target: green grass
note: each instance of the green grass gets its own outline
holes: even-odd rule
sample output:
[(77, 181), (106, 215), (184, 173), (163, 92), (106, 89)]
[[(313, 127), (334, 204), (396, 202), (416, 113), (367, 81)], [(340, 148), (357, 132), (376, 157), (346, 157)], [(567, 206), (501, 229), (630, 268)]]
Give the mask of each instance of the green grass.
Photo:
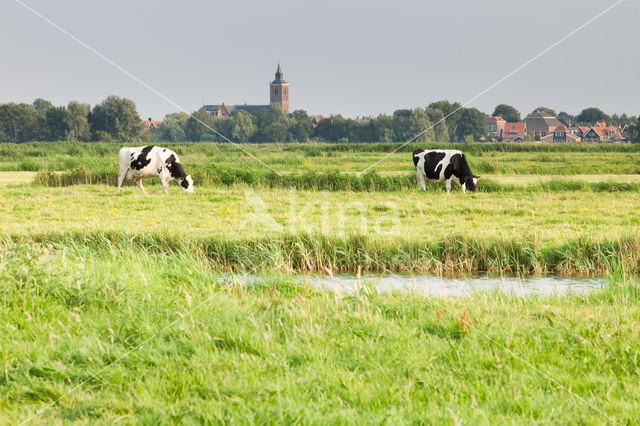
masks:
[[(456, 144), (467, 153), (474, 173), (483, 174), (478, 194), (445, 193), (442, 185), (431, 185), (426, 192), (416, 191), (409, 146), (363, 176), (357, 174), (400, 144), (281, 144), (247, 145), (247, 149), (285, 175), (278, 176), (231, 146), (218, 144), (171, 144), (196, 180), (196, 192), (189, 197), (173, 183), (168, 194), (143, 194), (129, 183), (118, 197), (114, 188), (118, 144), (34, 143), (0, 146), (0, 424), (21, 423), (60, 398), (58, 402), (32, 419), (36, 423), (301, 423), (566, 424), (635, 423), (640, 416), (639, 349), (640, 296), (635, 276), (640, 273), (640, 145)], [(378, 295), (367, 285), (353, 296), (312, 289), (290, 275), (301, 271), (464, 273), (468, 272), (607, 275), (607, 288), (584, 296), (518, 298), (496, 292), (483, 292), (460, 298), (440, 298), (411, 293)], [(258, 274), (250, 287), (244, 284), (241, 272)], [(145, 184), (150, 191), (160, 188), (155, 179)]]
[[(278, 172), (285, 174), (303, 174), (309, 172), (321, 174), (334, 170), (350, 174), (362, 172), (383, 158), (372, 170), (380, 174), (412, 171), (411, 152), (417, 148), (452, 148), (464, 150), (474, 173), (482, 175), (493, 174), (550, 175), (601, 174), (640, 174), (640, 144), (513, 144), (491, 143), (461, 144), (408, 144), (395, 153), (385, 157), (403, 144), (307, 144), (244, 144), (243, 148)], [(62, 171), (81, 170), (98, 176), (117, 173), (117, 153), (122, 143), (76, 143), (66, 142), (40, 143), (0, 144), (0, 171)], [(271, 170), (230, 144), (206, 143), (166, 143), (179, 153), (187, 172), (199, 176), (210, 175), (220, 170), (249, 173), (262, 176)]]
[[(609, 272), (610, 258), (619, 257), (629, 270), (640, 272), (640, 261), (636, 253), (640, 239), (640, 220), (633, 212), (640, 210), (640, 195), (633, 193), (592, 193), (588, 192), (479, 194), (410, 191), (390, 193), (373, 192), (364, 197), (355, 197), (353, 192), (325, 192), (246, 188), (197, 188), (194, 195), (183, 194), (175, 184), (168, 195), (154, 193), (144, 196), (137, 187), (127, 186), (119, 196), (113, 187), (88, 185), (65, 188), (36, 188), (28, 186), (8, 188), (0, 192), (0, 234), (30, 241), (77, 241), (99, 247), (105, 243), (101, 238), (123, 244), (140, 237), (144, 245), (157, 243), (161, 249), (175, 245), (207, 251), (214, 262), (229, 268), (250, 268), (276, 253), (282, 268), (321, 270), (327, 266), (342, 270), (376, 269), (372, 258), (389, 270), (433, 272), (448, 271), (543, 272), (597, 274)], [(149, 190), (158, 189), (158, 184), (150, 184)]]
[(1, 423), (19, 423), (61, 397), (60, 401), (34, 418), (37, 423), (82, 422), (186, 423), (197, 422), (252, 423), (411, 423), (416, 422), (485, 424), (506, 423), (605, 423), (609, 417), (621, 423), (633, 423), (640, 415), (638, 292), (628, 282), (588, 296), (515, 298), (497, 293), (483, 293), (459, 299), (445, 299), (408, 294), (379, 295), (365, 291), (349, 297), (339, 293), (319, 292), (277, 273), (265, 273), (252, 288), (243, 287), (241, 278), (224, 277), (199, 254), (181, 250), (169, 254), (121, 247), (106, 252), (71, 243), (16, 243), (5, 241), (0, 247), (1, 334), (0, 417)]

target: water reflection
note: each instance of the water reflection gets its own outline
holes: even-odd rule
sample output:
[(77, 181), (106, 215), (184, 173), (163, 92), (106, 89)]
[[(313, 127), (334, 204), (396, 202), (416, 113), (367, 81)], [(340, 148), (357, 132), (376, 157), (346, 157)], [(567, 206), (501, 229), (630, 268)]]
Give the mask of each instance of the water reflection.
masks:
[(334, 276), (324, 275), (305, 275), (298, 278), (315, 287), (333, 290), (338, 289), (350, 294), (361, 288), (368, 288), (381, 293), (386, 293), (392, 291), (404, 291), (443, 296), (462, 296), (481, 291), (499, 291), (520, 296), (535, 295), (551, 295), (584, 294), (590, 291), (601, 289), (605, 285), (605, 280), (600, 278), (573, 278), (553, 276), (507, 277), (478, 276), (454, 278), (424, 275), (388, 275), (366, 274), (359, 278), (354, 275), (343, 274)]

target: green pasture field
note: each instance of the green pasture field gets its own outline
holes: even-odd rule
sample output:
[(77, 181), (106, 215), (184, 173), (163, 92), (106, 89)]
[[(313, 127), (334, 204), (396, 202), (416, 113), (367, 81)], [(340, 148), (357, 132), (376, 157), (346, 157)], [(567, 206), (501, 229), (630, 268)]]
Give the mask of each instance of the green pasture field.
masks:
[[(242, 146), (286, 176), (279, 176), (234, 147), (218, 144), (167, 144), (179, 152), (186, 171), (195, 175), (195, 194), (185, 194), (173, 182), (167, 195), (157, 193), (158, 179), (145, 181), (148, 196), (129, 183), (118, 196), (114, 185), (119, 144), (33, 143), (0, 147), (0, 423), (224, 423), (380, 423), (479, 424), (634, 423), (640, 416), (639, 353), (640, 294), (636, 278), (640, 271), (640, 145), (454, 144), (466, 152), (473, 171), (482, 176), (477, 194), (445, 193), (442, 185), (430, 185), (427, 192), (416, 190), (410, 146), (379, 164), (373, 174), (357, 174), (400, 144), (271, 144)], [(315, 290), (292, 279), (291, 273), (325, 272), (546, 274), (606, 276), (607, 286), (587, 295), (517, 297), (496, 292), (482, 292), (459, 298), (430, 297), (411, 293), (378, 294), (366, 285), (354, 295)], [(245, 284), (245, 274), (256, 275), (252, 285)]]
[(307, 191), (236, 186), (231, 188), (197, 187), (194, 195), (184, 194), (177, 185), (170, 186), (170, 195), (152, 192), (160, 187), (150, 179), (148, 186), (150, 195), (143, 195), (136, 186), (130, 184), (117, 196), (114, 187), (99, 185), (84, 185), (60, 188), (45, 188), (29, 186), (8, 187), (0, 192), (0, 233), (16, 240), (40, 241), (65, 240), (94, 245), (103, 237), (123, 245), (131, 237), (147, 238), (161, 246), (184, 245), (208, 251), (215, 262), (236, 269), (249, 269), (275, 254), (284, 269), (323, 270), (327, 267), (343, 270), (379, 269), (373, 259), (394, 271), (451, 272), (471, 271), (588, 274), (609, 272), (611, 259), (620, 258), (631, 271), (640, 271), (640, 263), (634, 251), (640, 244), (640, 194), (633, 192), (587, 192), (481, 193), (402, 191), (392, 193), (370, 192), (364, 197), (345, 191)]
[[(326, 172), (333, 169), (343, 173), (361, 173), (381, 159), (386, 158), (370, 170), (382, 174), (389, 172), (404, 172), (412, 168), (412, 151), (417, 148), (460, 149), (466, 153), (472, 169), (476, 174), (565, 175), (623, 174), (621, 175), (640, 174), (640, 144), (514, 144), (492, 143), (462, 144), (436, 144), (432, 143), (408, 144), (401, 148), (402, 143), (358, 144), (327, 144), (323, 143), (291, 144), (242, 144), (240, 149), (229, 144), (207, 143), (165, 143), (164, 145), (177, 151), (188, 171), (193, 170), (200, 172), (222, 168), (239, 168), (256, 172), (270, 171), (267, 166), (280, 173)], [(0, 171), (67, 171), (80, 168), (90, 171), (117, 173), (117, 152), (123, 144), (111, 143), (34, 142), (23, 144), (0, 144)], [(141, 143), (126, 144), (135, 147)], [(263, 165), (252, 157), (260, 159)], [(386, 155), (397, 149), (396, 153)]]
[(461, 298), (427, 297), (411, 293), (379, 295), (366, 289), (352, 295), (314, 290), (277, 272), (263, 272), (250, 289), (243, 285), (243, 276), (222, 276), (201, 253), (185, 250), (170, 252), (104, 245), (98, 249), (77, 243), (5, 242), (0, 243), (0, 366), (0, 423), (76, 423), (212, 423), (231, 424), (278, 423), (355, 424), (371, 423), (492, 424), (570, 424), (634, 423), (640, 415), (639, 293), (622, 275), (613, 276), (607, 289), (587, 296), (517, 298), (498, 293), (480, 293)]

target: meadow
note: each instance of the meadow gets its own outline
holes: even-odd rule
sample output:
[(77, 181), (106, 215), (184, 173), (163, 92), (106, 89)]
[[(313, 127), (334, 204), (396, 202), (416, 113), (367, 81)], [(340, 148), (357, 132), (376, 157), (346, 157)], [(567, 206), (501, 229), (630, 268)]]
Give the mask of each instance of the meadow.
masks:
[[(633, 423), (640, 415), (638, 323), (640, 300), (636, 277), (640, 270), (640, 145), (457, 144), (466, 152), (473, 171), (482, 175), (477, 194), (445, 193), (443, 185), (429, 185), (427, 192), (417, 192), (409, 145), (365, 173), (359, 173), (401, 144), (282, 144), (242, 145), (268, 167), (233, 146), (218, 144), (171, 144), (196, 182), (196, 194), (186, 195), (173, 183), (168, 194), (143, 194), (131, 184), (115, 195), (118, 144), (31, 143), (0, 145), (0, 385), (0, 423), (61, 423), (403, 423), (466, 424)], [(494, 291), (457, 298), (434, 297), (412, 292), (379, 294), (366, 282), (355, 294), (318, 290), (293, 278), (302, 273), (386, 273), (471, 274), (557, 274), (607, 277), (604, 289), (584, 295), (518, 297)], [(158, 182), (144, 183), (150, 192), (159, 188)]]

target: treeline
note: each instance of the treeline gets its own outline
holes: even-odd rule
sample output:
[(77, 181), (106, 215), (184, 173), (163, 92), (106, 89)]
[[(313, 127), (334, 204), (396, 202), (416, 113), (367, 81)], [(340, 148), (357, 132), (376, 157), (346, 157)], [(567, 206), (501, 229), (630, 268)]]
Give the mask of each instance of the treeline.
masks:
[(72, 101), (66, 106), (55, 106), (49, 101), (38, 98), (31, 104), (18, 104), (14, 103), (0, 104), (0, 142), (54, 141), (107, 141), (144, 140), (149, 138), (133, 101), (115, 96), (110, 96), (92, 108), (88, 104)]
[(151, 131), (153, 141), (225, 141), (222, 135), (238, 142), (304, 142), (312, 140), (331, 142), (385, 142), (414, 140), (418, 142), (430, 141), (441, 142), (470, 139), (481, 140), (486, 137), (487, 131), (484, 121), (485, 114), (474, 108), (461, 108), (460, 104), (442, 101), (430, 104), (427, 108), (403, 109), (395, 111), (393, 115), (381, 114), (374, 118), (360, 119), (348, 119), (338, 114), (319, 121), (315, 127), (312, 123), (312, 117), (305, 111), (298, 109), (287, 117), (278, 104), (273, 104), (266, 108), (251, 113), (241, 110), (234, 110), (228, 118), (215, 118), (201, 109), (191, 114), (177, 113), (168, 115), (162, 126)]
[[(311, 140), (329, 142), (402, 142), (410, 141), (425, 142), (483, 141), (490, 139), (484, 120), (488, 115), (475, 108), (465, 108), (460, 103), (444, 100), (429, 104), (426, 108), (404, 109), (397, 110), (391, 115), (381, 114), (376, 117), (363, 119), (352, 119), (337, 115), (325, 118), (313, 126), (311, 117), (304, 110), (296, 110), (287, 117), (278, 104), (273, 104), (266, 108), (251, 113), (241, 110), (234, 110), (228, 118), (216, 118), (202, 110), (195, 111), (191, 115), (184, 113), (169, 114), (160, 127), (151, 131), (151, 139), (155, 141), (225, 141), (227, 137), (235, 142), (305, 142)], [(640, 142), (640, 124), (638, 118), (625, 115), (608, 115), (597, 108), (587, 108), (575, 116), (562, 112), (557, 115), (559, 119), (567, 124), (593, 125), (601, 120), (613, 125), (628, 126), (629, 141)], [(496, 107), (492, 116), (501, 116), (508, 122), (522, 121), (521, 113), (511, 106), (502, 103)], [(533, 111), (546, 111), (553, 116), (557, 116), (552, 109), (542, 106)]]
[[(66, 106), (55, 106), (49, 101), (38, 99), (31, 104), (0, 104), (0, 141), (11, 142), (40, 141), (188, 141), (281, 142), (305, 142), (310, 140), (332, 142), (447, 142), (488, 140), (488, 132), (483, 120), (488, 116), (475, 108), (465, 108), (457, 102), (441, 101), (431, 103), (426, 108), (400, 109), (391, 115), (381, 114), (376, 117), (363, 119), (352, 119), (337, 115), (320, 120), (315, 127), (307, 112), (299, 109), (287, 116), (277, 103), (251, 113), (235, 109), (228, 118), (217, 118), (200, 109), (191, 113), (170, 113), (159, 127), (148, 129), (144, 126), (133, 101), (115, 96), (110, 96), (102, 102), (94, 106), (73, 101)], [(629, 141), (640, 142), (640, 124), (638, 118), (625, 115), (608, 115), (597, 108), (587, 108), (575, 116), (562, 111), (556, 116), (566, 123), (591, 125), (599, 121), (621, 126), (628, 125)], [(508, 122), (521, 121), (520, 111), (508, 105), (502, 104), (496, 107), (492, 115), (501, 116)], [(545, 107), (537, 107), (553, 115), (557, 115), (554, 111)]]

